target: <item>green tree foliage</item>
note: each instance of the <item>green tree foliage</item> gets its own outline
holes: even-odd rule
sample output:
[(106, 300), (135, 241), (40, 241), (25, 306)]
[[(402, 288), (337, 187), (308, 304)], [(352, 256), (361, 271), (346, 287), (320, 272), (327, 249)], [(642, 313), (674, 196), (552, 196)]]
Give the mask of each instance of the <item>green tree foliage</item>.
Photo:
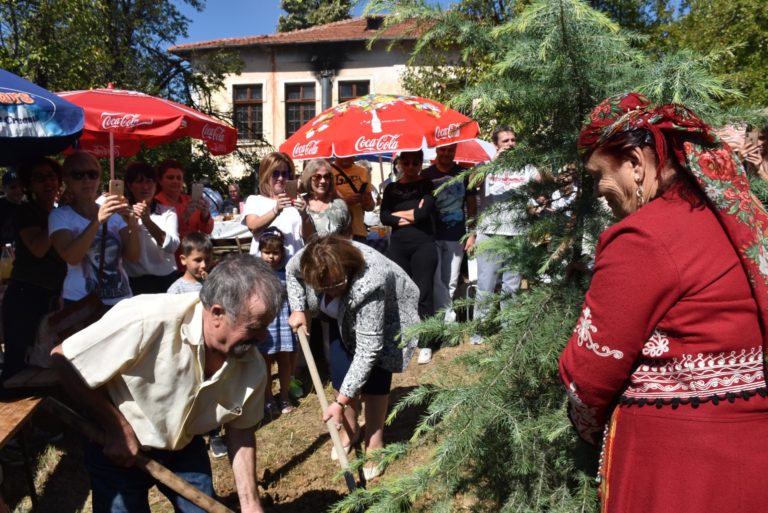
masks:
[(690, 11), (670, 29), (670, 38), (676, 42), (678, 46), (704, 54), (717, 50), (718, 58), (713, 64), (713, 70), (720, 76), (728, 80), (737, 88), (744, 92), (744, 98), (737, 101), (743, 105), (765, 107), (768, 103), (768, 41), (768, 12), (764, 2), (757, 0), (690, 0)]
[[(545, 179), (519, 191), (497, 210), (515, 210), (523, 215), (524, 235), (510, 239), (494, 239), (477, 250), (495, 254), (511, 269), (520, 270), (533, 286), (514, 298), (493, 296), (491, 314), (482, 321), (445, 325), (440, 314), (412, 330), (423, 339), (446, 339), (455, 343), (476, 332), (486, 335), (486, 346), (434, 371), (441, 379), (433, 386), (416, 388), (392, 413), (414, 404), (425, 404), (427, 411), (408, 443), (391, 445), (372, 458), (386, 465), (398, 458), (418, 457), (428, 450), (427, 460), (405, 475), (388, 477), (369, 489), (355, 491), (335, 506), (335, 513), (471, 510), (477, 512), (591, 512), (597, 510), (595, 482), (597, 450), (579, 442), (565, 414), (565, 394), (558, 376), (557, 359), (575, 324), (589, 279), (573, 270), (583, 269), (593, 254), (597, 236), (611, 220), (600, 203), (592, 198), (592, 183), (579, 164), (575, 141), (585, 116), (603, 97), (641, 88), (656, 101), (677, 100), (692, 104), (709, 116), (721, 115), (718, 102), (735, 94), (708, 72), (708, 60), (689, 53), (673, 53), (660, 60), (640, 50), (635, 39), (607, 16), (579, 0), (541, 0), (506, 6), (506, 14), (494, 23), (460, 13), (425, 9), (423, 2), (375, 0), (367, 7), (372, 11), (388, 10), (396, 14), (388, 23), (414, 18), (428, 28), (416, 48), (431, 48), (437, 33), (462, 43), (455, 66), (473, 66), (469, 57), (482, 54), (483, 64), (469, 71), (453, 70), (465, 83), (452, 83), (451, 105), (471, 112), (484, 128), (511, 123), (518, 131), (518, 148), (505, 153), (492, 164), (466, 172), (476, 184), (488, 173), (534, 164)], [(578, 192), (571, 206), (542, 215), (527, 210), (532, 198), (549, 198), (565, 169), (576, 169)], [(453, 303), (460, 308), (471, 307), (471, 299)]]
[[(183, 16), (172, 0), (0, 0), (0, 67), (20, 75), (50, 90), (57, 91), (106, 87), (110, 82), (117, 88), (136, 90), (149, 94), (165, 97), (193, 106), (218, 117), (229, 120), (232, 112), (213, 112), (210, 94), (222, 86), (225, 73), (238, 71), (242, 64), (232, 53), (218, 52), (197, 56), (195, 70), (187, 61), (165, 50), (186, 34), (189, 20)], [(203, 161), (191, 154), (189, 141), (181, 141), (142, 153), (142, 157), (154, 162), (172, 156), (190, 165), (190, 174), (203, 176), (215, 167), (214, 161), (204, 152)], [(204, 0), (183, 0), (190, 6), (202, 11)]]
[(640, 45), (650, 53), (661, 56), (664, 52), (689, 50), (697, 54), (713, 56), (707, 67), (718, 76), (743, 92), (743, 96), (729, 99), (728, 104), (755, 107), (768, 105), (768, 85), (764, 78), (768, 72), (768, 46), (765, 35), (768, 31), (768, 16), (763, 0), (589, 0), (592, 6), (604, 12), (621, 25), (644, 36)]
[(308, 28), (313, 26), (325, 24), (350, 18), (350, 11), (355, 2), (351, 0), (281, 0), (281, 9), (288, 14), (279, 17), (277, 31), (284, 32)]

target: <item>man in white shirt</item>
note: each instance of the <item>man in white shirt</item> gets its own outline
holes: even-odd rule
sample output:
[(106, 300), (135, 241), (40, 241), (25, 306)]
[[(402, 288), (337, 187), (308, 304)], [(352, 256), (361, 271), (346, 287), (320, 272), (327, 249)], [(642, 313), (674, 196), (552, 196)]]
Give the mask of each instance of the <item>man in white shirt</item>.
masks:
[[(479, 213), (485, 215), (477, 228), (475, 235), (470, 236), (469, 245), (473, 247), (492, 237), (512, 237), (518, 235), (521, 231), (516, 222), (519, 213), (498, 209), (498, 204), (506, 200), (514, 190), (524, 186), (532, 180), (539, 181), (539, 173), (531, 166), (527, 166), (521, 170), (509, 170), (488, 174), (485, 179), (479, 198)], [(504, 262), (496, 255), (478, 253), (477, 258), (477, 267), (478, 271), (475, 319), (483, 319), (487, 313), (490, 305), (482, 303), (486, 297), (494, 292), (499, 279), (501, 279), (501, 291), (505, 294), (515, 294), (520, 287), (521, 275), (516, 272), (502, 269)], [(492, 141), (498, 150), (496, 159), (505, 151), (515, 147), (516, 143), (516, 134), (510, 126), (501, 126), (492, 133)], [(482, 337), (476, 334), (469, 339), (472, 344), (482, 344)]]
[[(254, 344), (266, 336), (266, 329), (283, 301), (284, 291), (274, 272), (263, 261), (247, 254), (225, 259), (210, 274), (201, 291), (170, 297), (164, 294), (144, 295), (121, 301), (99, 321), (66, 340), (52, 352), (63, 383), (73, 400), (105, 429), (106, 442), (102, 450), (89, 443), (86, 447), (86, 464), (91, 475), (94, 513), (148, 511), (147, 492), (155, 482), (140, 470), (132, 466), (139, 451), (144, 451), (209, 495), (213, 493), (210, 464), (201, 435), (223, 424), (242, 512), (263, 513), (256, 487), (256, 452), (254, 432), (263, 415), (263, 400), (266, 381), (266, 367)], [(159, 487), (179, 512), (203, 511), (163, 486)]]

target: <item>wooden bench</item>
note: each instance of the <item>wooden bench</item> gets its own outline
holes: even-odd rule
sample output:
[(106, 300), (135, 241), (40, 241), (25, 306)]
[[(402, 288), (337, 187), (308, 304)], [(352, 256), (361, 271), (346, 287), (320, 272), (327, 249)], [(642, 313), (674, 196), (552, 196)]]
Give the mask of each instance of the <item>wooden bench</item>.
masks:
[(231, 253), (248, 253), (252, 242), (250, 238), (246, 238), (234, 237), (236, 238), (215, 239), (211, 239), (213, 247), (214, 254), (221, 257)]
[[(0, 449), (4, 447), (11, 439), (15, 437), (24, 426), (31, 418), (37, 409), (42, 405), (44, 398), (40, 397), (27, 397), (19, 399), (8, 399), (0, 400)], [(33, 509), (37, 507), (37, 498), (34, 483), (34, 477), (30, 465), (25, 443), (21, 436), (21, 445), (28, 488), (29, 488)], [(0, 496), (0, 513), (5, 513), (10, 510), (4, 501)]]

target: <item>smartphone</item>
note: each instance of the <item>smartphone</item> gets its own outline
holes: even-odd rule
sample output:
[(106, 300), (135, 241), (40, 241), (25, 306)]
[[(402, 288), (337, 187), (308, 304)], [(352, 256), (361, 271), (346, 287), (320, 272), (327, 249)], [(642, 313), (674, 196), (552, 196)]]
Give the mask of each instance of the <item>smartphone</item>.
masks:
[(759, 144), (758, 138), (759, 134), (758, 130), (757, 130), (753, 128), (746, 132), (745, 138), (745, 142), (746, 144), (757, 145)]
[(285, 192), (290, 198), (296, 200), (298, 193), (298, 180), (287, 180), (285, 183)]
[(192, 184), (191, 193), (190, 195), (192, 200), (200, 200), (202, 197), (203, 193), (203, 189), (204, 187), (202, 183), (197, 182)]
[(109, 182), (109, 195), (124, 196), (124, 181), (119, 179), (111, 179)]

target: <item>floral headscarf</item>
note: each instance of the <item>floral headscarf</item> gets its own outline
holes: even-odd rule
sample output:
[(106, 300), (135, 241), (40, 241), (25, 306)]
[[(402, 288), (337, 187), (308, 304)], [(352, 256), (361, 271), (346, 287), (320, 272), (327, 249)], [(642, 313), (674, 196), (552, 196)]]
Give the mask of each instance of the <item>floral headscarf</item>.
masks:
[[(654, 138), (658, 162), (665, 163), (669, 154), (684, 169), (693, 175), (732, 243), (747, 273), (760, 313), (764, 339), (768, 334), (768, 214), (759, 200), (751, 193), (747, 176), (735, 153), (709, 126), (687, 107), (677, 104), (653, 106), (645, 96), (634, 92), (606, 99), (593, 110), (579, 136), (578, 147), (580, 154), (585, 158), (616, 134), (642, 129), (648, 131)], [(670, 141), (673, 148), (667, 148)]]

